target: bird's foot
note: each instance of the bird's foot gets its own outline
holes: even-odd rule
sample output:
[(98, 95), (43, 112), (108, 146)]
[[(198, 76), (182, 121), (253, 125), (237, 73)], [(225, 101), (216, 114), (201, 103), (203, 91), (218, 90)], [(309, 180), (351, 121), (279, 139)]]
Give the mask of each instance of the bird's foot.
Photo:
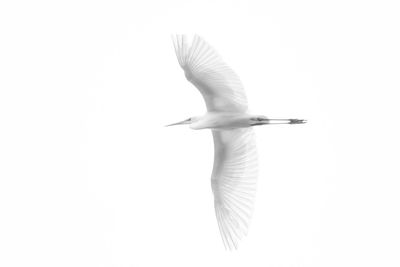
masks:
[(289, 119), (289, 124), (303, 124), (307, 122), (307, 120), (301, 119)]

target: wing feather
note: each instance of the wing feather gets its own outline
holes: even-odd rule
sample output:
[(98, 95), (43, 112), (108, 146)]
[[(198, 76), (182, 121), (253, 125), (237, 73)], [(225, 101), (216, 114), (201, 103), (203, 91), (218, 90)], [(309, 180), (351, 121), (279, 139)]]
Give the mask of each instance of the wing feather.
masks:
[(254, 206), (254, 200), (256, 191), (257, 173), (257, 152), (255, 142), (254, 132), (252, 128), (239, 128), (233, 130), (213, 131), (214, 147), (214, 163), (211, 181), (214, 198), (214, 203), (216, 216), (223, 243), (227, 249), (237, 248), (239, 242), (247, 233)]
[(247, 101), (241, 81), (234, 71), (227, 65), (213, 48), (200, 37), (195, 34), (190, 48), (187, 43), (187, 37), (184, 35), (178, 35), (173, 37), (174, 45), (179, 64), (183, 68), (186, 77), (200, 92), (205, 100), (208, 111), (224, 111), (245, 112), (247, 109)]

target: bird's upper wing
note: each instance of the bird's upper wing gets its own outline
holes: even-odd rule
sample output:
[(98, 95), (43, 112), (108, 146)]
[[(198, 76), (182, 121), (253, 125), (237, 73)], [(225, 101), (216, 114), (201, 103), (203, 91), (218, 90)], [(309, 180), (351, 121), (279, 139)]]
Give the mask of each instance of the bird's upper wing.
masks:
[(215, 211), (222, 239), (225, 246), (227, 249), (237, 248), (239, 241), (247, 232), (253, 209), (256, 189), (257, 175), (257, 153), (253, 128), (239, 128), (233, 130), (213, 131), (214, 147), (214, 163), (211, 182), (214, 195), (214, 199)]
[(195, 35), (190, 48), (187, 43), (187, 39), (185, 35), (178, 35), (173, 37), (174, 45), (177, 57), (180, 65), (184, 70), (186, 78), (199, 89), (205, 100), (208, 111), (222, 111), (243, 112), (247, 110), (247, 101), (242, 84), (239, 78), (231, 68), (227, 66), (215, 50), (200, 37)]

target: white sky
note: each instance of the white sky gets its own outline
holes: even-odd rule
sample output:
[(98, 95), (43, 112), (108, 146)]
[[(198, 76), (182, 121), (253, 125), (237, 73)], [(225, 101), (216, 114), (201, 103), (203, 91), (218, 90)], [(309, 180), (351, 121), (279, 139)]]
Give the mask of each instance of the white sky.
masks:
[[(0, 8), (0, 266), (230, 266), (400, 266), (399, 153), (400, 26), (398, 1), (293, 1), (187, 1), (11, 1), (2, 1)], [(304, 118), (310, 122), (305, 125), (266, 126), (256, 128), (260, 162), (259, 186), (255, 212), (248, 237), (242, 242), (238, 251), (232, 253), (224, 250), (215, 219), (210, 184), (213, 150), (211, 134), (207, 131), (193, 131), (185, 127), (167, 128), (163, 125), (204, 113), (205, 106), (198, 92), (185, 80), (177, 62), (170, 37), (174, 33), (199, 33), (214, 47), (239, 75), (246, 89), (251, 109), (255, 113), (280, 118)]]

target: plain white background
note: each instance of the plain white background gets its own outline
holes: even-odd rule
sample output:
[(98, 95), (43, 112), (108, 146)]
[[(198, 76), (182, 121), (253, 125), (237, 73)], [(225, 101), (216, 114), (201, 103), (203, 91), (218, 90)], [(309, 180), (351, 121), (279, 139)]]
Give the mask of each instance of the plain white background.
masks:
[[(8, 266), (369, 266), (399, 266), (400, 236), (399, 114), (400, 66), (399, 7), (396, 1), (288, 1), (1, 1), (0, 11), (0, 266)], [(255, 113), (280, 118), (304, 118), (310, 122), (305, 125), (269, 126), (256, 128), (260, 162), (260, 172), (256, 208), (249, 234), (237, 252), (224, 251), (215, 219), (209, 178), (212, 166), (213, 146), (210, 131), (193, 131), (185, 127), (167, 128), (162, 126), (206, 111), (201, 96), (185, 79), (175, 57), (170, 35), (175, 33), (198, 33), (213, 45), (239, 75), (246, 89), (251, 109)]]

